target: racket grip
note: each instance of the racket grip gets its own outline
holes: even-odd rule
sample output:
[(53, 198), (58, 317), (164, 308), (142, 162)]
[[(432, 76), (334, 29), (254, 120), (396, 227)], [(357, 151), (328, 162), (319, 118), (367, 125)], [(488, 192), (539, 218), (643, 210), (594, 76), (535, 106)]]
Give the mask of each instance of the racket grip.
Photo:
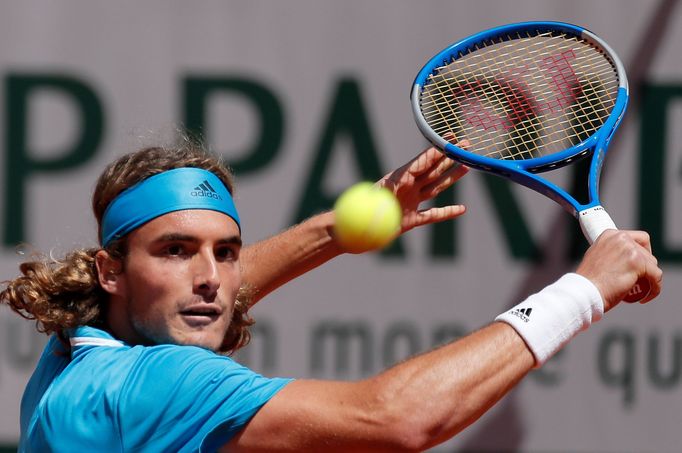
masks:
[(594, 206), (578, 213), (578, 219), (583, 233), (591, 246), (603, 232), (608, 229), (618, 229), (606, 210), (601, 206)]
[[(578, 218), (582, 231), (591, 246), (603, 232), (608, 229), (618, 229), (606, 210), (601, 206), (594, 206), (578, 213)], [(638, 302), (646, 298), (650, 291), (650, 285), (647, 279), (639, 279), (623, 300), (629, 303)]]

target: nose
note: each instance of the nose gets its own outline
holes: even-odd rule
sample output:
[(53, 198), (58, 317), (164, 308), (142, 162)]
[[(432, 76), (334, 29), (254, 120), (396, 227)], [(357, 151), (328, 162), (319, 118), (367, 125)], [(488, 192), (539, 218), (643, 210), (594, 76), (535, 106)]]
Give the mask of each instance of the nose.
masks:
[(194, 256), (194, 274), (193, 285), (195, 293), (211, 294), (215, 293), (220, 286), (220, 282), (217, 263), (212, 251), (202, 251)]

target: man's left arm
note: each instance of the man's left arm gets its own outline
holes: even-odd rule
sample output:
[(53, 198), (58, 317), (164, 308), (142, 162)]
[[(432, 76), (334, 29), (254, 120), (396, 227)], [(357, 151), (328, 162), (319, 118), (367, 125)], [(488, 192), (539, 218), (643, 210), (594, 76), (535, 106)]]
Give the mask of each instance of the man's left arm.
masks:
[[(333, 233), (334, 213), (330, 211), (314, 216), (299, 224), (277, 235), (244, 248), (241, 255), (243, 281), (253, 289), (253, 304), (287, 282), (346, 252), (336, 241)], [(420, 209), (421, 203), (431, 200), (453, 184), (467, 172), (468, 168), (456, 164), (435, 148), (428, 148), (406, 164), (383, 177), (377, 184), (387, 188), (395, 194), (400, 202), (403, 212), (400, 235), (416, 227), (451, 219), (463, 214), (465, 210), (464, 205), (453, 205)]]

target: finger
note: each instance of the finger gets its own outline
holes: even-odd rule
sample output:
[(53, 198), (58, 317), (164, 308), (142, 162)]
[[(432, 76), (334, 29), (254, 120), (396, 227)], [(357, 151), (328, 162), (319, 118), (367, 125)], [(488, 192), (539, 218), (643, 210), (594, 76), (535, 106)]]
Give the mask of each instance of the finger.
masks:
[(447, 205), (449, 206), (431, 208), (419, 211), (412, 212), (406, 219), (406, 225), (407, 229), (453, 219), (462, 215), (466, 212), (466, 206), (462, 205)]
[(647, 232), (645, 231), (638, 231), (636, 236), (634, 236), (635, 242), (637, 243), (646, 249), (651, 253), (652, 252), (651, 247), (651, 238)]
[(425, 173), (430, 170), (433, 166), (442, 161), (446, 157), (441, 151), (434, 147), (430, 147), (425, 150), (405, 166), (408, 172), (416, 177)]
[(649, 233), (642, 231), (626, 231), (627, 235), (639, 246), (641, 247), (639, 255), (644, 264), (644, 273), (639, 277), (644, 279), (648, 284), (648, 291), (644, 298), (639, 301), (642, 305), (656, 298), (660, 294), (662, 287), (662, 271), (659, 267), (657, 258), (652, 254), (652, 250)]
[(433, 181), (451, 168), (456, 165), (455, 161), (442, 154), (441, 153), (442, 158), (437, 161), (434, 161), (429, 171), (424, 172), (415, 179), (420, 185), (425, 185)]
[(410, 186), (414, 184), (415, 177), (408, 170), (410, 163), (408, 163), (385, 176), (376, 183), (377, 186), (386, 188), (394, 193), (397, 191), (400, 186)]
[(469, 140), (465, 138), (461, 140), (458, 141), (454, 133), (450, 132), (446, 132), (443, 137), (446, 140), (452, 144), (463, 149), (465, 149), (469, 148), (471, 144)]
[(652, 252), (650, 237), (648, 233), (644, 231), (633, 230), (631, 231), (627, 231), (628, 235), (636, 242), (641, 246), (648, 250), (650, 252)]
[[(637, 270), (637, 280), (633, 288), (646, 293), (635, 296), (629, 293), (624, 299), (627, 302), (632, 302), (639, 301), (639, 303), (644, 304), (657, 297), (660, 292), (660, 281), (661, 275), (657, 259), (651, 252), (650, 239), (648, 233), (641, 231), (626, 231), (623, 237), (635, 244), (631, 246), (631, 255), (633, 263), (638, 263)], [(637, 297), (641, 297), (638, 301)]]
[[(394, 175), (396, 174), (392, 174), (383, 178), (376, 183), (377, 187), (382, 187), (387, 189), (395, 194), (397, 190), (397, 188), (401, 183), (400, 178), (406, 179), (402, 176), (398, 177)], [(407, 177), (412, 178), (409, 174)]]
[(639, 303), (646, 303), (656, 298), (660, 293), (662, 289), (663, 273), (662, 269), (659, 268), (655, 262), (655, 260), (651, 260), (651, 263), (647, 263), (645, 272), (647, 276), (647, 280), (649, 283), (650, 290), (647, 296)]
[(451, 167), (436, 180), (422, 188), (421, 193), (423, 200), (432, 199), (459, 180), (459, 179), (469, 172), (469, 167), (461, 164), (457, 164)]
[[(401, 183), (410, 182), (409, 180), (420, 173), (428, 170), (429, 166), (429, 162), (443, 154), (431, 147), (426, 149), (402, 166), (387, 174), (376, 183), (378, 186), (385, 187), (392, 190)], [(408, 181), (404, 181), (406, 177)]]
[[(402, 188), (410, 190), (415, 184), (422, 185), (427, 183), (419, 179), (425, 179), (427, 181), (434, 176), (427, 176), (434, 172), (441, 172), (448, 168), (451, 164), (447, 162), (449, 159), (443, 154), (435, 148), (429, 148), (411, 161), (385, 177), (379, 181), (379, 185), (387, 188), (395, 193)], [(443, 168), (438, 169), (442, 164)]]
[(657, 276), (653, 280), (653, 285), (651, 285), (652, 290), (649, 296), (649, 301), (659, 296), (662, 290), (663, 278), (663, 274), (662, 269), (658, 268)]
[[(649, 252), (645, 248), (638, 244), (637, 247), (639, 249), (636, 255), (635, 261), (639, 263), (637, 274), (637, 281), (635, 286), (645, 290), (646, 292), (639, 302), (643, 304), (652, 300), (660, 294), (662, 281), (662, 271), (658, 265), (658, 260)], [(626, 297), (625, 300), (629, 302), (638, 301)]]

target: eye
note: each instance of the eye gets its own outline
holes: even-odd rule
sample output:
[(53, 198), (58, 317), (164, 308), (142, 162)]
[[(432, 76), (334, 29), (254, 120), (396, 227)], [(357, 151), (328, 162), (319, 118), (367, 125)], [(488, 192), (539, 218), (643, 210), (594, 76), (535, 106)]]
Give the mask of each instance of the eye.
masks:
[(216, 250), (215, 255), (217, 260), (224, 261), (233, 261), (237, 259), (238, 255), (238, 250), (232, 247), (221, 247)]
[(179, 256), (185, 254), (185, 250), (183, 246), (179, 244), (171, 244), (165, 248), (165, 252), (167, 255), (174, 256)]

